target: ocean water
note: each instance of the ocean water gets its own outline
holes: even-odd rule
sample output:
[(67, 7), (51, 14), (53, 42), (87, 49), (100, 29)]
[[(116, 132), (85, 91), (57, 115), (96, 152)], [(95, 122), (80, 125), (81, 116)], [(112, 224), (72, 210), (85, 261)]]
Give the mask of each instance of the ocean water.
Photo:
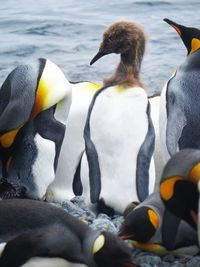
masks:
[(0, 82), (2, 83), (10, 71), (19, 64), (30, 62), (36, 58), (41, 57), (48, 58), (60, 66), (69, 80), (73, 81), (88, 80), (96, 82), (100, 82), (105, 77), (110, 75), (115, 68), (119, 59), (119, 55), (108, 55), (97, 62), (92, 66), (88, 65), (90, 61), (97, 52), (104, 30), (112, 23), (119, 20), (130, 20), (135, 21), (142, 25), (148, 37), (147, 48), (143, 63), (141, 77), (149, 94), (160, 92), (164, 83), (170, 76), (174, 69), (183, 62), (186, 55), (186, 50), (176, 32), (167, 24), (162, 19), (166, 17), (186, 26), (200, 27), (199, 15), (200, 7), (200, 0), (155, 0), (151, 1), (139, 0), (100, 0), (91, 0), (87, 1), (81, 0), (7, 0), (2, 3), (0, 7), (0, 45), (1, 49), (0, 58)]

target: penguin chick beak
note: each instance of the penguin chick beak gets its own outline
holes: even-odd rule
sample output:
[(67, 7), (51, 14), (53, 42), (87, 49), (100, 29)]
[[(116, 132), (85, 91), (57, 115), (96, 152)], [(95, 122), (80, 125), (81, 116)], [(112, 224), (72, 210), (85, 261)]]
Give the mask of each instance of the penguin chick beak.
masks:
[(181, 25), (178, 24), (174, 22), (173, 21), (166, 18), (164, 18), (163, 21), (164, 21), (174, 28), (179, 35), (180, 36), (182, 36), (182, 32), (180, 28), (181, 28)]
[(94, 63), (102, 57), (106, 55), (106, 53), (99, 51), (94, 57), (91, 61), (90, 64), (91, 65)]

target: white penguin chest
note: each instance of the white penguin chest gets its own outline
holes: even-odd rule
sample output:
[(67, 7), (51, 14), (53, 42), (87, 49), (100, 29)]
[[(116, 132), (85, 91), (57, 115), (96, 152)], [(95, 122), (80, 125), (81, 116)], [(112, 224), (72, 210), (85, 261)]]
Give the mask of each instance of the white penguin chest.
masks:
[(32, 258), (23, 265), (20, 267), (88, 267), (84, 264), (73, 263), (61, 258), (47, 258), (36, 257)]
[[(135, 182), (137, 157), (139, 150), (146, 136), (148, 129), (148, 125), (147, 108), (148, 102), (146, 94), (142, 88), (132, 88), (119, 92), (116, 87), (111, 87), (104, 90), (97, 98), (92, 111), (90, 123), (91, 138), (95, 145), (97, 151), (101, 173), (101, 196), (112, 206), (118, 206), (122, 211), (129, 202), (138, 200), (136, 190), (136, 180)], [(114, 195), (117, 195), (117, 204)], [(123, 196), (125, 192), (126, 197)]]

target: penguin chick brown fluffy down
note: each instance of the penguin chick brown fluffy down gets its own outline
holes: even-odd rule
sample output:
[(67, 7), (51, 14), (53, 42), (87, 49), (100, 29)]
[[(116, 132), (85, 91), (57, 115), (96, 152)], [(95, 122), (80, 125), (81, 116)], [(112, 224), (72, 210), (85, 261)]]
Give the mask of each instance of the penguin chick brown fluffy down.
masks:
[(14, 69), (8, 76), (2, 86), (0, 92), (0, 153), (1, 177), (3, 177), (0, 184), (0, 198), (6, 198), (19, 197), (41, 199), (44, 195), (48, 186), (54, 179), (58, 161), (60, 150), (65, 132), (65, 126), (71, 102), (71, 88), (63, 73), (58, 66), (49, 60), (45, 59), (39, 59), (28, 65), (21, 65)]
[(134, 247), (153, 252), (160, 255), (169, 253), (196, 254), (199, 252), (198, 241), (196, 231), (188, 224), (175, 216), (166, 209), (164, 204), (160, 197), (160, 192), (155, 192), (149, 196), (140, 204), (126, 216), (124, 222), (121, 227), (119, 236), (124, 240), (130, 239)]
[(160, 185), (160, 195), (167, 209), (180, 218), (184, 220), (194, 228), (198, 233), (199, 245), (200, 243), (200, 229), (199, 210), (200, 176), (200, 150), (194, 149), (184, 149), (177, 153), (169, 160), (164, 169)]
[(170, 157), (180, 150), (187, 148), (200, 149), (200, 140), (199, 136), (200, 128), (200, 107), (199, 103), (200, 93), (199, 89), (200, 83), (200, 30), (196, 28), (183, 26), (168, 19), (164, 19), (168, 24), (174, 28), (183, 42), (187, 50), (187, 56), (184, 62), (179, 66), (165, 85), (161, 93), (160, 120), (160, 143), (161, 151), (166, 165), (166, 163)]
[[(0, 201), (0, 239), (2, 251), (0, 258), (0, 267), (19, 267), (26, 263), (26, 267), (31, 267), (35, 257), (41, 257), (46, 259), (47, 266), (53, 266), (58, 267), (61, 259), (64, 260), (63, 266), (67, 267), (80, 265), (82, 267), (86, 266), (91, 267), (136, 267), (131, 258), (130, 248), (121, 240), (116, 236), (108, 232), (94, 230), (85, 223), (70, 215), (62, 209), (48, 203), (35, 200), (25, 199), (9, 199)], [(38, 263), (41, 259), (37, 259)], [(40, 261), (44, 263), (44, 259)], [(52, 265), (52, 261), (56, 264)], [(30, 258), (31, 260), (29, 265)]]
[(142, 86), (139, 76), (141, 64), (145, 48), (145, 37), (143, 32), (139, 26), (135, 23), (122, 21), (113, 24), (106, 30), (103, 36), (103, 40), (96, 56), (92, 59), (91, 64), (98, 60), (102, 56), (112, 53), (120, 54), (121, 59), (116, 71), (112, 77), (104, 80), (105, 86), (96, 93), (90, 106), (84, 132), (86, 148), (86, 152), (89, 165), (89, 187), (87, 181), (83, 181), (83, 192), (86, 197), (88, 203), (97, 203), (100, 201), (104, 202), (116, 212), (122, 213), (127, 205), (133, 201), (142, 201), (153, 191), (155, 178), (154, 164), (152, 156), (154, 149), (154, 141), (155, 137), (154, 130), (150, 116), (150, 106), (148, 100), (147, 95)]

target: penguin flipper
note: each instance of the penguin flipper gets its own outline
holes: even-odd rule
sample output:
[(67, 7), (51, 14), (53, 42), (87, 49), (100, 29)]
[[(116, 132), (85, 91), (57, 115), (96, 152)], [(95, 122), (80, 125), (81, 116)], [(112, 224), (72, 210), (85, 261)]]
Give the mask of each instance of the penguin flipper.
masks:
[(21, 65), (15, 68), (8, 76), (4, 82), (1, 88), (0, 93), (0, 126), (1, 124), (0, 132), (6, 132), (10, 130), (15, 129), (22, 125), (27, 121), (29, 117), (34, 103), (35, 97), (35, 93), (37, 86), (38, 78), (41, 74), (43, 70), (45, 62), (43, 61), (38, 61), (30, 65)]
[[(66, 255), (66, 251), (70, 246), (71, 238), (63, 231), (67, 230), (61, 225), (57, 225), (52, 226), (35, 229), (24, 233), (9, 241), (6, 245), (1, 255), (0, 260), (0, 267), (19, 267), (25, 263), (30, 259), (37, 256), (42, 257), (57, 257), (61, 258), (66, 259), (66, 256), (73, 258), (74, 255)], [(81, 257), (75, 256), (78, 262), (82, 263)]]
[(95, 102), (98, 96), (102, 91), (106, 89), (106, 87), (103, 87), (95, 94), (91, 103), (89, 107), (88, 113), (84, 130), (84, 135), (86, 151), (87, 161), (88, 159), (89, 170), (90, 190), (90, 194), (91, 202), (94, 203), (98, 202), (101, 190), (101, 175), (97, 152), (94, 143), (92, 142), (90, 128), (90, 120), (93, 108), (95, 104)]
[(169, 211), (167, 210), (166, 209), (163, 215), (163, 221), (162, 234), (162, 238), (164, 246), (168, 249), (166, 250), (174, 250), (175, 248), (175, 243), (178, 230), (181, 220)]
[[(166, 136), (166, 144), (169, 155), (171, 156), (176, 153), (181, 145), (181, 141), (184, 127), (187, 126), (187, 121), (184, 110), (184, 106), (182, 106), (183, 99), (181, 99), (180, 103), (176, 103), (177, 101), (176, 96), (173, 91), (175, 90), (173, 89), (179, 87), (179, 83), (172, 78), (176, 76), (173, 76), (168, 82), (166, 92), (166, 96), (167, 106), (166, 104), (167, 111), (167, 115)], [(186, 138), (191, 138), (191, 136), (190, 136)], [(185, 147), (183, 147), (179, 149), (183, 149)]]
[(137, 159), (137, 168), (136, 172), (137, 182), (137, 190), (139, 199), (142, 203), (145, 199), (149, 194), (149, 180), (150, 176), (149, 171), (151, 161), (153, 154), (155, 143), (155, 133), (154, 129), (153, 124), (150, 117), (150, 103), (148, 102), (147, 110), (147, 114), (149, 123), (148, 124), (148, 130), (144, 141), (139, 151)]
[(83, 188), (81, 180), (81, 173), (80, 175), (81, 169), (81, 165), (82, 159), (84, 152), (84, 150), (81, 154), (81, 156), (79, 162), (77, 166), (76, 171), (74, 175), (73, 183), (72, 187), (73, 185), (73, 191), (76, 196), (78, 195), (82, 195), (83, 191)]

